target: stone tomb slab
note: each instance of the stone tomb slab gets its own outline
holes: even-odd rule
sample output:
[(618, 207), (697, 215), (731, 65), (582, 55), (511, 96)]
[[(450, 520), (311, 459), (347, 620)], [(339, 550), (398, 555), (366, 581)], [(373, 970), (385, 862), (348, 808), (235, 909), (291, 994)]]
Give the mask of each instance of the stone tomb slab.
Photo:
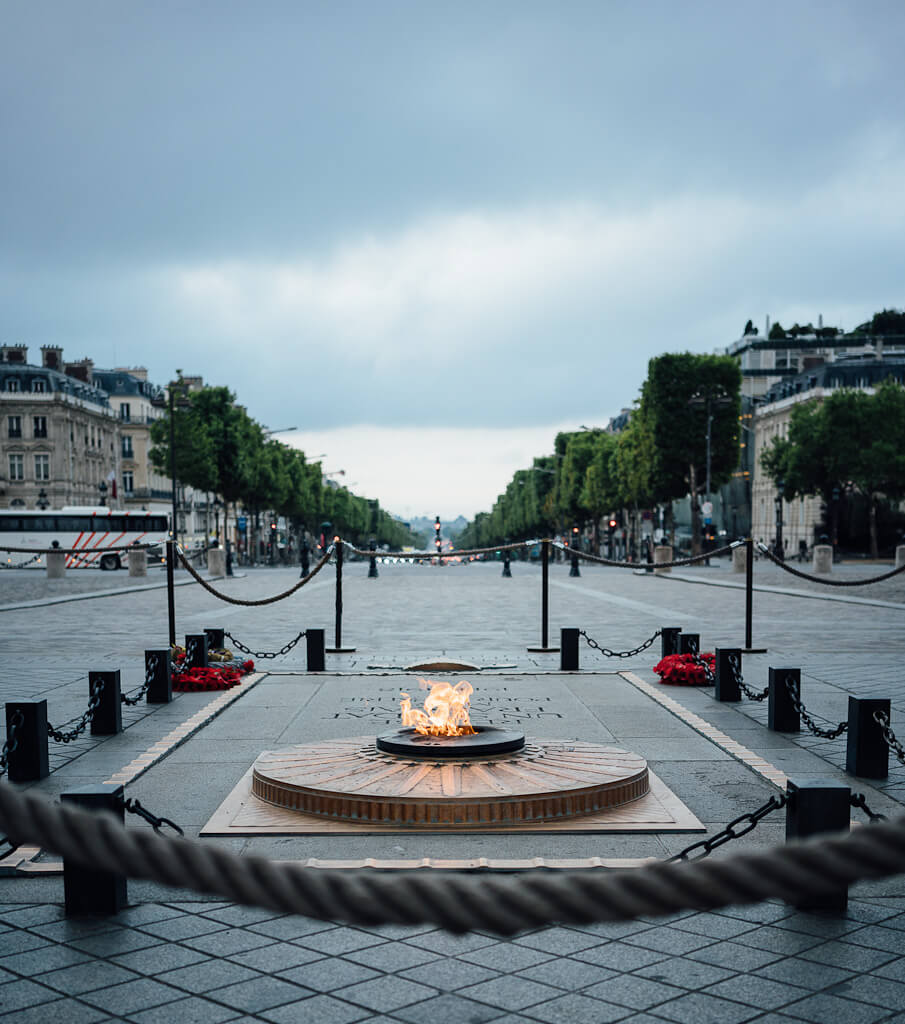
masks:
[[(577, 741), (633, 750), (633, 740), (624, 741), (607, 727), (607, 714), (612, 710), (614, 721), (637, 720), (667, 714), (616, 673), (596, 676), (593, 680), (562, 676), (501, 675), (469, 678), (476, 688), (471, 703), (473, 720), (503, 728), (518, 728), (530, 736), (554, 741)], [(418, 707), (422, 693), (416, 677), (318, 676), (317, 689), (311, 693), (312, 677), (270, 677), (248, 703), (268, 702), (268, 690), (285, 707), (294, 687), (298, 688), (299, 706), (295, 715), (287, 710), (283, 725), (262, 748), (262, 753), (296, 745), (376, 735), (398, 725), (400, 693), (409, 693)], [(624, 805), (569, 819), (515, 824), (488, 824), (456, 831), (471, 834), (508, 834), (532, 831), (555, 834), (694, 832), (705, 830), (698, 818), (651, 770), (649, 793)], [(201, 831), (203, 836), (426, 834), (437, 830), (408, 825), (392, 826), (334, 820), (279, 807), (262, 801), (252, 793), (252, 767), (246, 772)], [(700, 735), (668, 715), (678, 735), (700, 743)], [(430, 679), (455, 683), (468, 674), (444, 675), (433, 673)], [(223, 738), (238, 735), (229, 722), (222, 721)], [(714, 745), (713, 759), (727, 756)], [(244, 715), (254, 717), (253, 707), (244, 705)]]

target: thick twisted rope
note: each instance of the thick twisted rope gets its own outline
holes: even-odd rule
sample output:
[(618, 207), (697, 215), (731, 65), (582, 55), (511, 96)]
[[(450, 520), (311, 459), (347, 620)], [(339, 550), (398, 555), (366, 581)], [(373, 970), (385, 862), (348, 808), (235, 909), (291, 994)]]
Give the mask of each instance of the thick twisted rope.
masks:
[(379, 550), (359, 549), (349, 542), (340, 540), (350, 553), (363, 557), (372, 557), (410, 559), (430, 559), (437, 558), (444, 559), (514, 550), (532, 546), (534, 542), (518, 542), (490, 547), (472, 549), (454, 550), (439, 553), (427, 551), (419, 552), (384, 552)]
[(552, 545), (565, 553), (577, 555), (578, 557), (588, 561), (613, 567), (621, 567), (635, 569), (643, 568), (658, 569), (690, 565), (732, 551), (736, 545), (732, 544), (684, 559), (680, 559), (667, 562), (628, 562), (609, 559), (569, 547), (557, 541), (552, 541)]
[(763, 543), (758, 543), (757, 548), (775, 564), (789, 573), (800, 578), (828, 586), (845, 587), (854, 587), (867, 585), (883, 581), (905, 572), (905, 565), (901, 566), (879, 576), (854, 580), (834, 580), (806, 573), (795, 569), (776, 556)]
[(14, 844), (33, 843), (84, 866), (217, 895), (234, 902), (322, 919), (362, 924), (434, 924), (455, 932), (481, 929), (505, 935), (552, 923), (589, 923), (670, 914), (683, 909), (706, 910), (778, 897), (796, 903), (806, 896), (831, 892), (859, 880), (885, 877), (905, 871), (905, 820), (879, 824), (847, 834), (788, 844), (767, 851), (675, 864), (660, 862), (625, 871), (528, 872), (518, 875), (435, 874), (412, 872), (389, 874), (314, 869), (235, 854), (219, 847), (124, 828), (111, 816), (56, 804), (0, 782), (0, 827)]
[(245, 606), (259, 606), (266, 605), (280, 601), (292, 595), (317, 575), (328, 561), (332, 553), (332, 548), (328, 550), (307, 576), (303, 577), (292, 587), (280, 594), (267, 598), (256, 600), (239, 599), (225, 594), (215, 588), (202, 578), (187, 559), (181, 549), (177, 548), (177, 553), (184, 566), (194, 578), (202, 587), (221, 600), (231, 604)]
[(145, 550), (158, 546), (152, 543), (137, 544), (106, 547), (74, 548), (35, 548), (0, 546), (0, 551), (40, 554), (60, 553), (70, 555), (102, 554), (114, 552)]

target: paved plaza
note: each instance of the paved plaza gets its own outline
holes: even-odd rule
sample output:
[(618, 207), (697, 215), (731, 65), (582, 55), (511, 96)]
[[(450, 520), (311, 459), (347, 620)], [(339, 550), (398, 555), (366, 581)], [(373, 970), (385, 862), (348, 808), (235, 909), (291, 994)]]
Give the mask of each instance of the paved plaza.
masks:
[[(905, 878), (857, 885), (844, 915), (803, 914), (780, 902), (617, 924), (542, 928), (507, 940), (479, 932), (457, 938), (437, 929), (353, 927), (225, 904), (189, 891), (131, 881), (129, 908), (111, 919), (64, 919), (61, 876), (25, 867), (27, 873), (0, 877), (0, 1019), (58, 1021), (477, 1022), (590, 1022), (905, 1021)], [(355, 651), (328, 657), (326, 674), (306, 674), (303, 642), (282, 658), (257, 660), (258, 673), (235, 692), (179, 695), (170, 705), (124, 709), (124, 733), (51, 746), (52, 776), (30, 788), (49, 797), (86, 783), (127, 777), (127, 793), (197, 837), (220, 812), (262, 750), (388, 730), (402, 690), (418, 686), (406, 667), (420, 660), (456, 659), (479, 667), (441, 678), (469, 678), (480, 718), (547, 738), (609, 743), (638, 753), (708, 834), (764, 803), (777, 789), (756, 761), (788, 776), (840, 779), (866, 796), (871, 809), (895, 816), (905, 798), (905, 770), (896, 764), (883, 784), (844, 775), (845, 741), (767, 731), (763, 704), (717, 704), (710, 689), (661, 687), (652, 673), (660, 643), (630, 659), (605, 658), (582, 643), (580, 672), (560, 673), (558, 655), (528, 652), (540, 639), (540, 570), (516, 561), (507, 580), (497, 564), (381, 566), (379, 580), (368, 580), (364, 562), (345, 565), (343, 643)], [(167, 644), (166, 593), (159, 570), (143, 582), (93, 570), (48, 582), (40, 571), (8, 571), (0, 574), (0, 688), (4, 700), (45, 698), (54, 725), (85, 710), (88, 670), (121, 668), (124, 690), (141, 685), (144, 650)], [(762, 690), (769, 665), (802, 669), (802, 700), (812, 714), (835, 724), (846, 717), (848, 695), (891, 697), (893, 727), (904, 736), (905, 575), (867, 588), (821, 588), (759, 561), (755, 568), (754, 645), (768, 650), (744, 658), (745, 682)], [(205, 834), (199, 841), (285, 861), (417, 861), (621, 861), (670, 856), (705, 832), (618, 829), (446, 834), (379, 830)], [(663, 625), (700, 633), (704, 650), (744, 644), (744, 591), (725, 560), (665, 577), (585, 565), (576, 580), (562, 563), (551, 566), (550, 636), (575, 626), (614, 651), (635, 648)], [(178, 636), (221, 625), (254, 651), (275, 651), (309, 626), (334, 630), (334, 570), (329, 569), (288, 600), (255, 609), (223, 604), (180, 572), (176, 598)], [(285, 590), (298, 576), (290, 569), (252, 569), (215, 585), (234, 597), (259, 598)], [(749, 835), (718, 850), (713, 857), (783, 842), (784, 819), (777, 811)], [(884, 571), (880, 566), (842, 564), (833, 578), (854, 579)], [(43, 855), (30, 865), (54, 868), (54, 855)], [(135, 766), (152, 747), (166, 750)], [(130, 817), (129, 828), (150, 827)]]

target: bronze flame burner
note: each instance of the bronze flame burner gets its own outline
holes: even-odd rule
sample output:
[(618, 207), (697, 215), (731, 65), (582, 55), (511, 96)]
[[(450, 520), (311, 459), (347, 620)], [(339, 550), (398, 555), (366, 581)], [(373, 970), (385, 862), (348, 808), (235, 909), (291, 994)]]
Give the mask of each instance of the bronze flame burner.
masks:
[(376, 746), (379, 751), (411, 758), (446, 759), (478, 758), (510, 753), (521, 750), (525, 744), (525, 735), (521, 732), (500, 729), (492, 726), (472, 723), (476, 733), (453, 737), (426, 735), (417, 732), (412, 728), (404, 728), (392, 733), (384, 734), (376, 738)]

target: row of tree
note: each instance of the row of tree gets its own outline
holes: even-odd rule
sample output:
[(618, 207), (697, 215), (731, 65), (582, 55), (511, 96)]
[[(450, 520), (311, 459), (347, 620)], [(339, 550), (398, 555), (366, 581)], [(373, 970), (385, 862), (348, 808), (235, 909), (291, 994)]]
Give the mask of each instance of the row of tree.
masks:
[[(641, 512), (663, 505), (669, 516), (672, 501), (690, 494), (699, 499), (706, 487), (709, 461), (711, 491), (728, 481), (737, 466), (741, 376), (738, 364), (733, 357), (686, 354), (665, 354), (649, 361), (648, 374), (625, 428), (616, 433), (599, 429), (557, 434), (552, 455), (534, 458), (532, 468), (517, 471), (490, 511), (479, 513), (455, 539), (458, 547), (485, 546), (553, 533), (567, 533), (575, 526), (592, 528), (594, 551), (600, 551), (600, 519), (616, 514), (638, 534)], [(701, 550), (701, 525), (697, 499), (692, 502), (692, 542), (695, 553)]]
[[(236, 402), (236, 397), (227, 387), (207, 387), (189, 392), (179, 381), (170, 386), (179, 397), (173, 406), (172, 426), (173, 444), (172, 457), (176, 480), (197, 490), (218, 495), (224, 503), (227, 516), (241, 508), (258, 519), (264, 512), (287, 517), (294, 533), (306, 529), (317, 535), (323, 522), (331, 523), (335, 531), (350, 541), (363, 545), (371, 536), (395, 549), (414, 544), (423, 546), (424, 541), (381, 508), (377, 499), (366, 499), (324, 480), (320, 462), (308, 462), (303, 452), (268, 437), (267, 431)], [(168, 476), (171, 470), (170, 410), (151, 425), (151, 464)]]
[(867, 503), (871, 556), (878, 557), (878, 512), (905, 497), (905, 387), (889, 379), (873, 392), (851, 389), (835, 390), (821, 402), (801, 403), (792, 409), (787, 436), (774, 438), (761, 457), (761, 466), (787, 500), (802, 495), (821, 496), (828, 513), (832, 542), (838, 542), (839, 501), (859, 494)]

